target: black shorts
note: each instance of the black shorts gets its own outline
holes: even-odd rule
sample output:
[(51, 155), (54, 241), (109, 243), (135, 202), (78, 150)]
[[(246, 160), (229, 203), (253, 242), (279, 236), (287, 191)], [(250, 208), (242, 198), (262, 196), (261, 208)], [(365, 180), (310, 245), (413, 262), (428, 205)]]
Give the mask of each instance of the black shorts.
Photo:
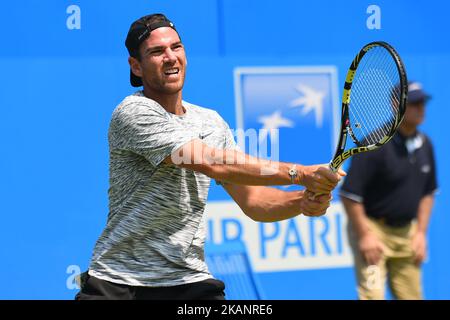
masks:
[(203, 281), (175, 286), (165, 287), (148, 287), (132, 286), (114, 283), (96, 278), (89, 275), (86, 271), (81, 277), (81, 289), (74, 299), (79, 300), (225, 300), (225, 294), (224, 292), (225, 286), (222, 281), (214, 279), (208, 279)]

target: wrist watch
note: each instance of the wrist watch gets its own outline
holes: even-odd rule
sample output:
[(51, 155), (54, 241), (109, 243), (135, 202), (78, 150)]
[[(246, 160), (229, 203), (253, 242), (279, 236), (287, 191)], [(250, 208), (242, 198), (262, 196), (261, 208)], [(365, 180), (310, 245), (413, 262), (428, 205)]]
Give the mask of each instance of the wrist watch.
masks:
[(293, 167), (290, 168), (288, 172), (289, 176), (290, 176), (291, 182), (292, 184), (296, 184), (296, 180), (298, 176), (298, 172), (296, 168), (296, 166), (294, 163)]

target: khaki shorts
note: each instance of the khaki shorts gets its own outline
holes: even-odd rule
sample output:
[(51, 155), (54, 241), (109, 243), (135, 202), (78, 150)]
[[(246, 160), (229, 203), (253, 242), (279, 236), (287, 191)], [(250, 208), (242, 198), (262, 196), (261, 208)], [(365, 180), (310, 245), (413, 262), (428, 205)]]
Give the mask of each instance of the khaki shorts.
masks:
[(420, 266), (416, 266), (414, 262), (414, 254), (411, 245), (411, 238), (417, 228), (417, 224), (415, 221), (403, 227), (390, 227), (379, 221), (372, 219), (368, 219), (369, 223), (369, 228), (382, 242), (385, 248), (380, 262), (376, 265), (367, 265), (360, 253), (358, 247), (357, 237), (350, 223), (348, 227), (349, 241), (354, 255), (355, 269), (358, 287), (358, 297), (362, 300), (380, 300), (385, 299), (385, 285), (387, 280), (393, 296), (397, 299), (402, 299), (412, 300), (423, 299), (422, 295), (421, 280), (421, 271)]

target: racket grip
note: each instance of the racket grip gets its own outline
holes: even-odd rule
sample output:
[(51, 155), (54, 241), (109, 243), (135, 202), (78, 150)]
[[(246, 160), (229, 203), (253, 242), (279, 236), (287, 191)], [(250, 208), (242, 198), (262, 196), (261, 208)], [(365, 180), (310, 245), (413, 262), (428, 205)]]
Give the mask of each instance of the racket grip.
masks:
[[(330, 170), (334, 173), (336, 173), (338, 170), (338, 168), (335, 168), (333, 167), (331, 162), (330, 162), (328, 167), (329, 167)], [(315, 200), (315, 197), (321, 195), (319, 194), (314, 194), (308, 199), (313, 200)]]
[(330, 162), (329, 165), (329, 169), (334, 173), (336, 173), (339, 169), (340, 168), (335, 168), (332, 166), (332, 162)]

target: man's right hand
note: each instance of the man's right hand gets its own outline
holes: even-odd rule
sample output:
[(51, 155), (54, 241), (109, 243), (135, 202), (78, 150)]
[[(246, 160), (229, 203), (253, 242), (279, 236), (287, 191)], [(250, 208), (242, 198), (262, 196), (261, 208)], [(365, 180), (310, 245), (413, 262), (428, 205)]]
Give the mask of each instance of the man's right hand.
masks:
[(344, 171), (340, 169), (337, 173), (333, 173), (326, 164), (325, 165), (321, 165), (301, 166), (300, 169), (299, 180), (299, 184), (300, 184), (306, 187), (306, 189), (315, 194), (328, 194), (335, 188), (341, 177), (347, 175)]
[(383, 245), (381, 241), (377, 237), (377, 236), (370, 232), (367, 232), (360, 238), (358, 243), (360, 252), (365, 261), (369, 265), (377, 265), (382, 258), (383, 250)]

